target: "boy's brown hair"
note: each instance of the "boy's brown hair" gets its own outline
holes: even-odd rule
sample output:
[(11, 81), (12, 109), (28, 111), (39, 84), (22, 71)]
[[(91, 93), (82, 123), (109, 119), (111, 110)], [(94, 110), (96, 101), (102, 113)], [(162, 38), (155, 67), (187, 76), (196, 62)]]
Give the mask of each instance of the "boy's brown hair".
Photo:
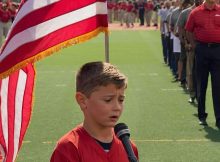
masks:
[(126, 76), (119, 71), (115, 66), (109, 63), (103, 62), (90, 62), (85, 64), (79, 69), (79, 70), (76, 77), (76, 91), (82, 93), (88, 97), (89, 97), (92, 92), (96, 90), (97, 87), (102, 86), (106, 86), (110, 84), (114, 84), (117, 88), (127, 87), (127, 80)]

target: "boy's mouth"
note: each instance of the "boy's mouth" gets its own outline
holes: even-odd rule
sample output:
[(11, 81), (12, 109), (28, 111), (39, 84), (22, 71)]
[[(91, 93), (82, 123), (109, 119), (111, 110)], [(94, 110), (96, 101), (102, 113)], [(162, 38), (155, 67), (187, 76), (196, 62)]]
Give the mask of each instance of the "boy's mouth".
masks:
[(111, 116), (109, 117), (113, 120), (117, 120), (118, 118), (118, 116), (114, 115), (115, 116)]

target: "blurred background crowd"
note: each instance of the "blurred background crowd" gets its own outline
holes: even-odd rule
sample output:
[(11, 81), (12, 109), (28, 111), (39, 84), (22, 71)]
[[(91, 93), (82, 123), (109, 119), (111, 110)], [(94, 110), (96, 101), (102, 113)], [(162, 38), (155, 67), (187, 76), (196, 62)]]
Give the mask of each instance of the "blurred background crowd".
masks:
[(9, 1), (2, 1), (4, 0), (0, 1), (0, 46), (2, 45), (5, 38), (9, 30), (12, 23), (17, 12), (18, 8), (20, 4), (20, 1), (19, 0)]
[(122, 26), (125, 24), (127, 28), (132, 27), (134, 27), (134, 22), (139, 22), (139, 25), (142, 26), (147, 25), (145, 26), (149, 27), (152, 25), (157, 27), (158, 25), (158, 11), (161, 7), (163, 5), (163, 1), (161, 0), (136, 0), (132, 1), (120, 0), (108, 0), (108, 17), (109, 23), (117, 22)]

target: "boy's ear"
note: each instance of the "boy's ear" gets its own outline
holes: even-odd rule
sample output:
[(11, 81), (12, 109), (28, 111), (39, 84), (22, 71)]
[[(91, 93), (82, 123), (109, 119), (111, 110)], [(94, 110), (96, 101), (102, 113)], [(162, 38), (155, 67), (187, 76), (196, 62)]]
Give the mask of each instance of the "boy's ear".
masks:
[(86, 101), (87, 97), (82, 93), (80, 92), (76, 92), (75, 97), (76, 100), (82, 110), (85, 109), (86, 109), (87, 105), (86, 107)]

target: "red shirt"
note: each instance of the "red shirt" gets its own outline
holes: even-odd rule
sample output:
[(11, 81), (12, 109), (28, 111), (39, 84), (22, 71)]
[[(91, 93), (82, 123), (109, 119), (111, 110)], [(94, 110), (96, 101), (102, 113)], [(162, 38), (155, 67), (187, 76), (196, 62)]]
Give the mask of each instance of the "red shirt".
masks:
[(127, 6), (128, 5), (124, 2), (121, 3), (121, 8), (122, 10), (126, 10)]
[(117, 2), (114, 7), (114, 10), (118, 10), (119, 6), (119, 4)]
[(134, 8), (133, 4), (128, 4), (127, 7), (127, 12), (132, 12), (133, 8)]
[(107, 8), (109, 9), (113, 9), (114, 5), (113, 2), (107, 2)]
[(148, 12), (149, 11), (153, 10), (154, 6), (152, 2), (148, 2), (145, 4), (145, 8)]
[(216, 5), (215, 6), (212, 10), (207, 9), (207, 8), (204, 2), (203, 4), (197, 7), (193, 10), (189, 16), (188, 20), (186, 24), (185, 29), (190, 32), (194, 33), (194, 36), (197, 41), (199, 41), (207, 43), (220, 43), (220, 7)]
[(16, 13), (17, 13), (16, 10), (9, 9), (9, 10), (11, 17), (15, 17)]
[[(105, 152), (101, 145), (97, 143), (97, 141), (88, 134), (82, 126), (79, 126), (74, 129), (65, 135), (59, 140), (50, 160), (50, 162), (129, 162), (126, 152), (120, 140), (115, 136), (114, 136), (111, 147), (109, 151), (110, 152)], [(132, 144), (133, 149), (137, 157), (138, 157), (138, 152), (136, 147)]]
[(11, 14), (9, 10), (3, 11), (5, 10), (0, 9), (0, 21), (6, 23), (10, 20), (11, 20)]

